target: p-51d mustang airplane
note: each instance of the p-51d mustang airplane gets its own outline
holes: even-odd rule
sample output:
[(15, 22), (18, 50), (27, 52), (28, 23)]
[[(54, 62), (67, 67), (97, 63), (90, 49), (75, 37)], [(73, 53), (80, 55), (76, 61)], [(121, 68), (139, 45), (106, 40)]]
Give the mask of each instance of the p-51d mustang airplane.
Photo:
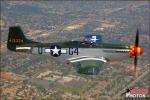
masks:
[[(129, 45), (131, 46), (126, 45), (114, 44), (102, 43), (102, 40), (100, 35), (87, 35), (85, 39), (82, 41), (68, 41), (64, 42), (48, 43), (42, 43), (33, 41), (26, 38), (21, 29), (19, 26), (14, 26), (9, 28), (9, 32), (7, 44), (7, 48), (12, 51), (18, 52), (22, 52), (45, 55), (46, 54), (50, 54), (52, 58), (56, 60), (57, 61), (69, 63), (73, 63), (87, 61), (98, 61), (102, 64), (110, 61), (119, 61), (129, 57), (132, 58), (134, 57), (134, 67), (136, 72), (137, 60), (137, 56), (142, 54), (143, 53), (143, 49), (139, 47), (139, 30), (137, 29), (136, 37), (135, 41), (135, 45)], [(91, 68), (93, 69), (95, 67), (91, 67), (87, 66), (89, 67), (80, 68), (79, 72), (86, 74), (92, 74), (94, 73), (90, 72)]]

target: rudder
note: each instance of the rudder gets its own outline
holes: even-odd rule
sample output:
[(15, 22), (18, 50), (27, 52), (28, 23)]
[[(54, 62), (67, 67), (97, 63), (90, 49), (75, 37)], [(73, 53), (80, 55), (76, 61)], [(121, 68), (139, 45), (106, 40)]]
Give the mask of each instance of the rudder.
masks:
[(16, 45), (21, 45), (22, 44), (29, 43), (30, 40), (26, 39), (26, 38), (22, 30), (19, 26), (12, 26), (14, 27), (10, 27), (9, 30), (8, 39), (7, 43), (7, 47), (9, 50), (16, 51)]

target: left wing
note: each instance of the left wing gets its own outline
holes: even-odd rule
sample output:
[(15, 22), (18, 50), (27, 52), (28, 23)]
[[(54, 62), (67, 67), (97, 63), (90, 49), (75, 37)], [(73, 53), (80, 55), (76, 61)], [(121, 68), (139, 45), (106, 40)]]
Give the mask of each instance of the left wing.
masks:
[(98, 58), (96, 57), (92, 57), (84, 56), (80, 56), (82, 57), (69, 58), (68, 61), (72, 63), (83, 61), (93, 60), (98, 61), (105, 63), (108, 61), (103, 57)]
[[(89, 75), (98, 74), (101, 68), (106, 61), (107, 63), (107, 60), (103, 57), (98, 57), (100, 58), (96, 57), (82, 56), (79, 57), (69, 58), (68, 61), (69, 62), (73, 64), (78, 73), (83, 74)], [(87, 61), (87, 63), (82, 62), (84, 61)], [(97, 62), (95, 62), (95, 61), (99, 61)], [(92, 61), (93, 61), (94, 61), (93, 63)]]

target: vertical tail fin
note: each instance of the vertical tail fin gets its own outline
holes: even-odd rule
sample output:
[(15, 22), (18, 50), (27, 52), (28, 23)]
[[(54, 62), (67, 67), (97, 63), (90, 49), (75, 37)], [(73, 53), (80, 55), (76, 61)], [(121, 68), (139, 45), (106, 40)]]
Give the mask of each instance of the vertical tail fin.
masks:
[(24, 34), (23, 33), (22, 29), (18, 26), (12, 26), (14, 27), (10, 27), (9, 30), (8, 39), (7, 43), (7, 47), (9, 50), (16, 51), (16, 45), (19, 45), (27, 43), (31, 43), (33, 41), (26, 39), (26, 38)]

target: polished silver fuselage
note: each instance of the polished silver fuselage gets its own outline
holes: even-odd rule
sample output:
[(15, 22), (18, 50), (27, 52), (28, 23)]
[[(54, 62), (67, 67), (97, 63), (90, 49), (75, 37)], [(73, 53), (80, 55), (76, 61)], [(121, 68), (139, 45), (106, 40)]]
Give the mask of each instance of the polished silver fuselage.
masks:
[[(45, 53), (44, 50), (46, 48), (41, 48), (43, 49), (43, 53), (40, 55), (47, 55), (51, 56), (51, 58), (55, 59), (57, 61), (64, 62), (68, 60), (69, 59), (77, 59), (81, 57), (88, 57), (97, 58), (101, 58), (101, 57), (105, 58), (110, 61), (118, 61), (123, 60), (127, 58), (129, 58), (129, 51), (130, 51), (128, 47), (123, 49), (107, 48), (78, 48), (78, 56), (75, 52), (73, 55), (69, 55), (69, 48), (61, 48), (67, 50), (67, 53), (66, 54), (62, 54), (58, 57), (54, 57), (50, 55), (52, 54), (48, 53)], [(39, 48), (36, 47), (32, 48), (32, 53), (36, 53), (34, 54), (38, 53), (38, 49)]]

